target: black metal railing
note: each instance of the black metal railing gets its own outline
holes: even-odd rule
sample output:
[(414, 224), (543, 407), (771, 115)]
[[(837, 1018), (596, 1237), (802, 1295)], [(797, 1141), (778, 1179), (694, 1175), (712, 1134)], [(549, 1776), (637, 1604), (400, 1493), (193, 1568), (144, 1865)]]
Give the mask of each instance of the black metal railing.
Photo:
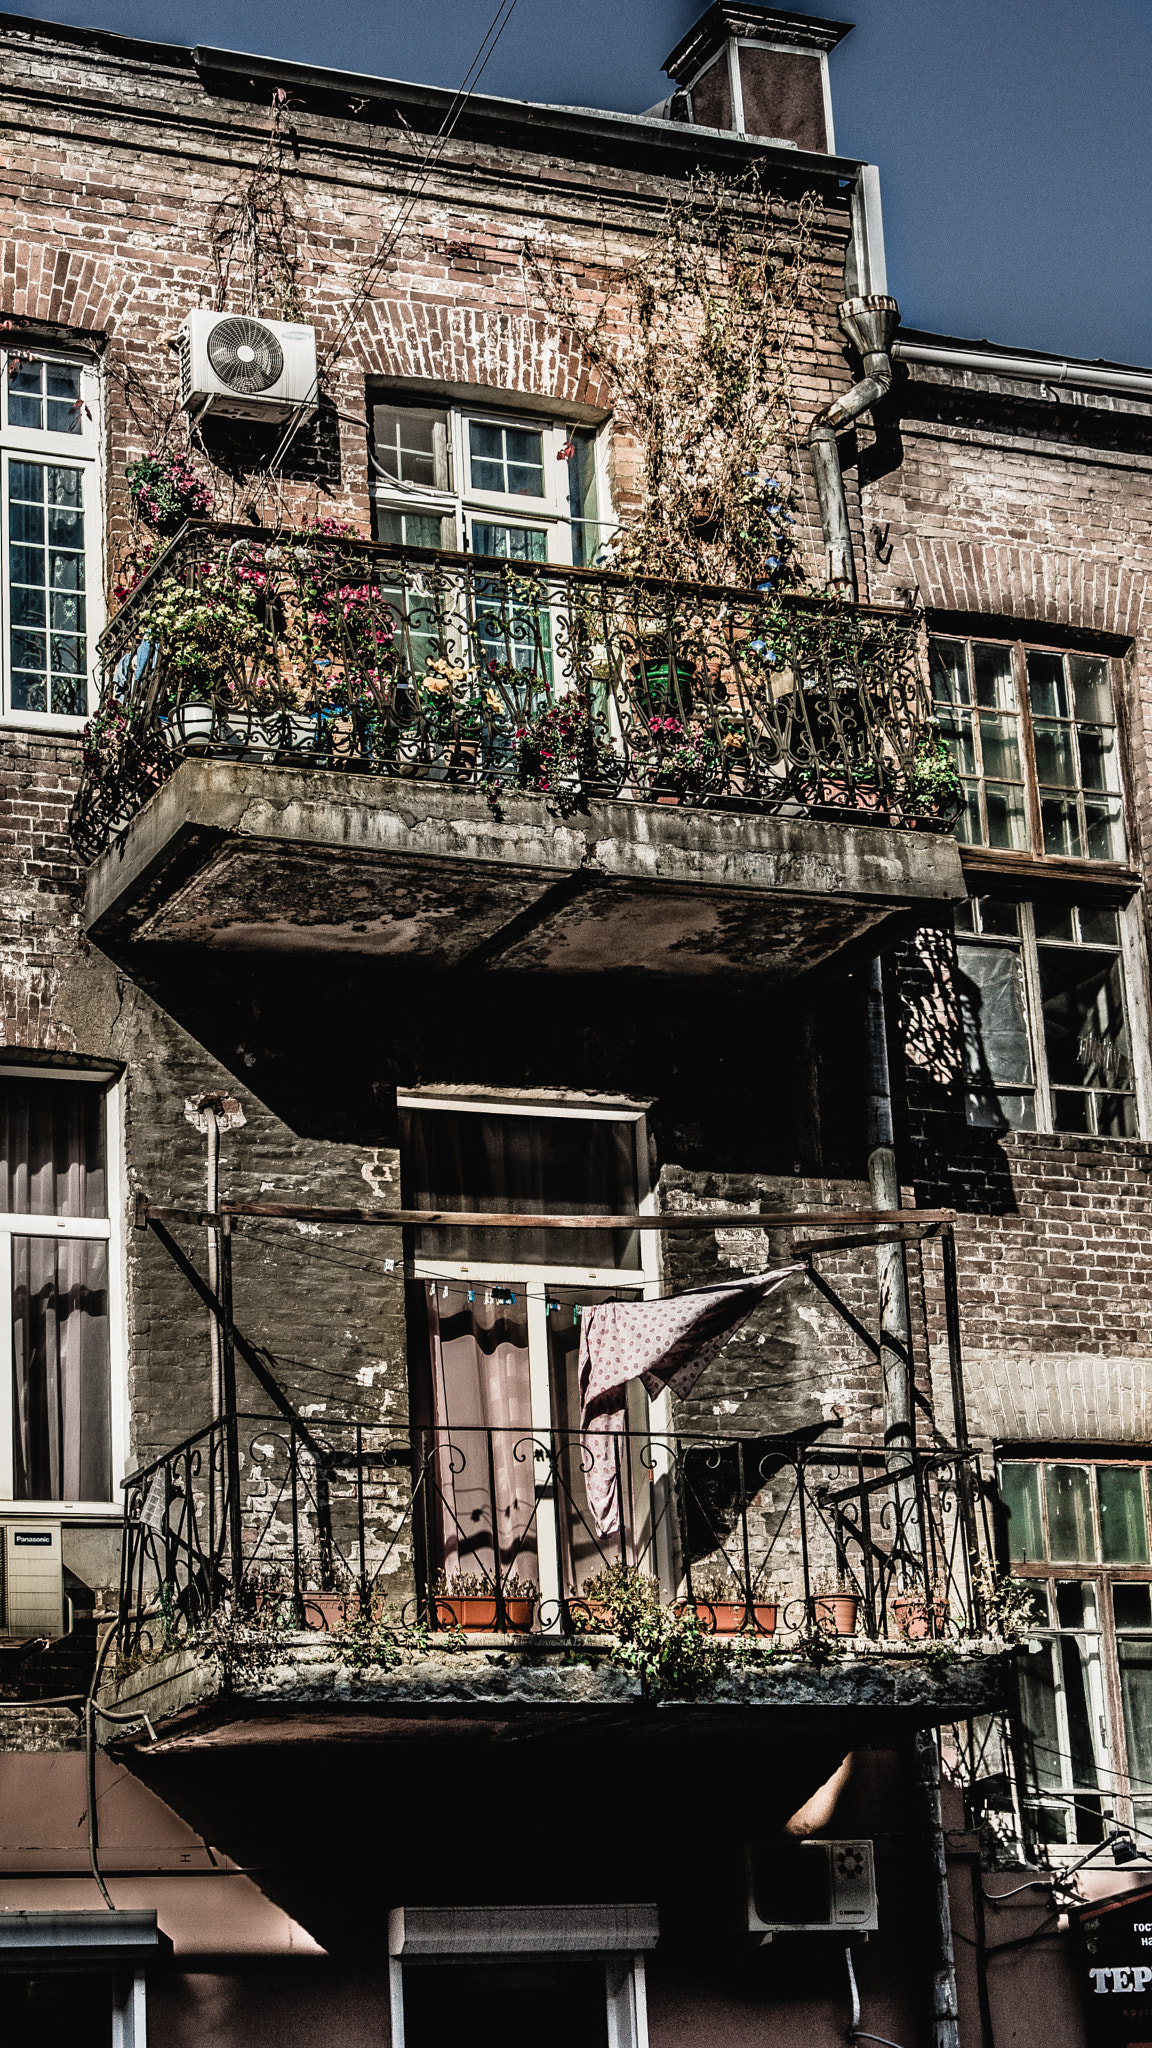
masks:
[(86, 733), (82, 787), (73, 812), (73, 839), (83, 857), (93, 859), (187, 755), (302, 765), (481, 787), (494, 805), (513, 788), (539, 792), (572, 809), (592, 796), (828, 815), (946, 829), (958, 807), (927, 694), (920, 618), (911, 610), (649, 579), (602, 571), (373, 544), (339, 531), (273, 532), (192, 523), (171, 543), (117, 610), (100, 642), (101, 696)]
[(216, 1610), (274, 1601), (294, 1624), (337, 1627), (381, 1611), (429, 1626), (572, 1633), (606, 1620), (594, 1582), (607, 1568), (624, 1563), (652, 1574), (667, 1602), (694, 1604), (706, 1629), (799, 1637), (822, 1631), (896, 1641), (972, 1635), (980, 1628), (978, 1571), (961, 1495), (980, 1504), (980, 1552), (992, 1555), (986, 1508), (992, 1486), (976, 1458), (941, 1449), (893, 1454), (866, 1448), (828, 1448), (767, 1438), (623, 1432), (613, 1440), (619, 1524), (605, 1535), (592, 1514), (585, 1482), (594, 1462), (592, 1437), (580, 1432), (441, 1427), (405, 1428), (290, 1421), (281, 1416), (233, 1415), (194, 1435), (126, 1480), (120, 1606), (121, 1653), (129, 1655), (195, 1634)]

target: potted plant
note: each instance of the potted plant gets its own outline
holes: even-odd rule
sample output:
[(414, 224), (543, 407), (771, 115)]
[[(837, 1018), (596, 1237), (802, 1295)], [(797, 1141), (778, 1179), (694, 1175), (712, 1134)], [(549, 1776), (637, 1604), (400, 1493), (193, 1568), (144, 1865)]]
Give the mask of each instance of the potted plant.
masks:
[(853, 1636), (856, 1632), (860, 1600), (857, 1594), (844, 1591), (840, 1585), (829, 1581), (817, 1585), (811, 1597), (812, 1624), (817, 1632), (842, 1636)]
[(572, 807), (584, 791), (606, 783), (614, 784), (619, 774), (619, 759), (594, 715), (586, 696), (572, 691), (553, 702), (535, 716), (516, 725), (512, 737), (518, 787), (558, 796), (562, 810)]
[(923, 1588), (908, 1588), (891, 1601), (891, 1610), (898, 1635), (906, 1641), (919, 1641), (942, 1636), (946, 1630), (948, 1619), (948, 1603), (946, 1598), (939, 1596), (929, 1597)]
[(160, 535), (174, 535), (187, 519), (209, 517), (215, 505), (212, 490), (191, 468), (191, 457), (185, 452), (170, 454), (152, 448), (126, 470), (132, 504), (139, 516)]
[(695, 1577), (690, 1598), (677, 1604), (677, 1613), (694, 1612), (702, 1628), (717, 1634), (734, 1634), (747, 1630), (767, 1634), (775, 1633), (778, 1605), (775, 1594), (764, 1590), (759, 1598), (747, 1599), (736, 1577), (726, 1569), (706, 1571)]
[(917, 816), (925, 817), (946, 828), (955, 823), (964, 806), (964, 787), (954, 758), (947, 742), (938, 735), (920, 740), (914, 759), (907, 801), (908, 823), (915, 823)]
[[(493, 1632), (500, 1624), (499, 1604), (494, 1584), (485, 1574), (457, 1573), (447, 1577), (440, 1573), (434, 1593), (436, 1617), (438, 1626), (457, 1627), (474, 1632)], [(525, 1633), (532, 1627), (539, 1595), (537, 1586), (530, 1580), (514, 1577), (504, 1581), (501, 1589), (506, 1627), (512, 1632)]]

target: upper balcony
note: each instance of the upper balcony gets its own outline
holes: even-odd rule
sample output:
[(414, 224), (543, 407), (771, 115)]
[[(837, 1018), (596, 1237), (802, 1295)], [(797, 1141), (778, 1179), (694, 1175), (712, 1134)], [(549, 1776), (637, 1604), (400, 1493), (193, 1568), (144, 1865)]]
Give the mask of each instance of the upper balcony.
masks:
[(188, 525), (122, 605), (102, 639), (103, 695), (89, 731), (72, 836), (91, 868), (86, 923), (101, 944), (189, 941), (218, 948), (409, 957), (431, 965), (794, 976), (897, 920), (905, 928), (964, 892), (951, 825), (954, 778), (934, 733), (918, 618), (907, 611), (408, 548), (375, 545), (339, 532), (271, 533), (220, 525)]

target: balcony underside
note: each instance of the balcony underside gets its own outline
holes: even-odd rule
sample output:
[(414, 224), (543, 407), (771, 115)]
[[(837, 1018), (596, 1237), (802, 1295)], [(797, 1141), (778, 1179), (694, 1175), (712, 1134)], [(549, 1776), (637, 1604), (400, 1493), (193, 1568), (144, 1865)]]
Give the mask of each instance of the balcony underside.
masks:
[(602, 801), (565, 819), (540, 796), (507, 797), (497, 816), (477, 790), (287, 767), (187, 759), (96, 862), (87, 881), (86, 928), (100, 945), (190, 943), (215, 949), (405, 959), (433, 967), (470, 966), (577, 973), (603, 971), (791, 979), (832, 959), (853, 942), (881, 943), (965, 894), (956, 844), (936, 833), (845, 822)]

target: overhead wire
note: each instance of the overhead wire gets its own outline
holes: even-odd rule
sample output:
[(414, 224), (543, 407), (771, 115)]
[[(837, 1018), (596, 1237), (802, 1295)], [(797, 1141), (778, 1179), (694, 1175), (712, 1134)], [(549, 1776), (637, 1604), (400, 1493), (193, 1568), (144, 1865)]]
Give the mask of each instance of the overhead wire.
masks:
[(316, 373), (306, 397), (298, 401), (293, 415), (267, 466), (267, 475), (273, 478), (317, 397), (324, 377), (338, 357), (379, 275), (390, 258), (416, 204), (446, 148), (515, 9), (518, 0), (501, 0), (464, 79), (449, 105), (433, 143), (418, 166), (392, 225), (363, 273), (356, 292)]

